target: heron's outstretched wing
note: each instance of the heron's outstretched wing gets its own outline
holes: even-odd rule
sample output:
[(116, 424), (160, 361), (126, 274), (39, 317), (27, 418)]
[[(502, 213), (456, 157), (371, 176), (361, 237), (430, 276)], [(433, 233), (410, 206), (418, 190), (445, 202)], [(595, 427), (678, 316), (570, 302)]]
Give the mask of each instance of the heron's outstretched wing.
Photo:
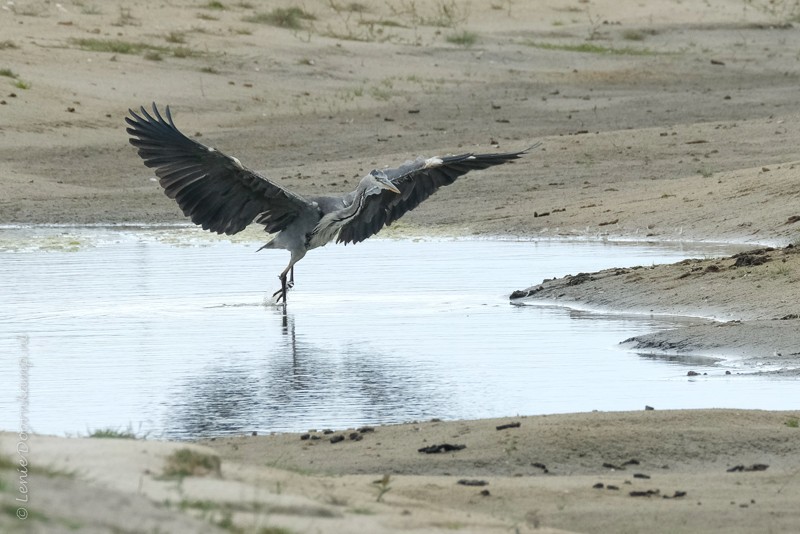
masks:
[(408, 162), (398, 168), (382, 170), (402, 193), (398, 194), (385, 189), (379, 194), (367, 196), (364, 200), (362, 209), (354, 219), (342, 227), (336, 241), (342, 243), (358, 243), (377, 233), (384, 225), (389, 225), (409, 211), (413, 209), (443, 186), (452, 184), (456, 179), (472, 170), (485, 169), (492, 166), (503, 164), (520, 157), (538, 144), (519, 152), (488, 154), (474, 154), (470, 153), (443, 157), (423, 158)]
[(176, 201), (185, 215), (202, 228), (221, 234), (235, 234), (254, 221), (265, 225), (267, 232), (275, 232), (283, 228), (304, 210), (315, 209), (309, 201), (244, 167), (238, 160), (190, 139), (178, 130), (172, 119), (169, 107), (165, 108), (165, 120), (153, 102), (152, 115), (142, 107), (139, 113), (129, 110), (131, 117), (126, 117), (131, 144), (136, 147), (146, 166), (153, 168), (166, 195)]

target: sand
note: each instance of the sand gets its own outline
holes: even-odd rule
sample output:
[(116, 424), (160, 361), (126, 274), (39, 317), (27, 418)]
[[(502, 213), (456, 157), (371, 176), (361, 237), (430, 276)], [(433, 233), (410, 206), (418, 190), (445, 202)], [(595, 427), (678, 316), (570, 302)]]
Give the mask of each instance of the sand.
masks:
[[(706, 258), (673, 265), (584, 273), (523, 289), (517, 303), (566, 305), (592, 309), (705, 317), (706, 323), (627, 341), (635, 350), (741, 358), (788, 376), (798, 374), (800, 256), (796, 253), (800, 231), (800, 114), (797, 104), (799, 34), (790, 24), (798, 15), (790, 2), (680, 1), (471, 2), (428, 0), (345, 3), (309, 0), (295, 30), (247, 20), (272, 9), (244, 2), (18, 2), (0, 10), (0, 224), (147, 224), (183, 222), (179, 209), (161, 193), (127, 141), (123, 120), (128, 109), (155, 102), (169, 104), (181, 129), (301, 193), (349, 191), (366, 171), (415, 157), (466, 151), (518, 150), (542, 142), (524, 161), (464, 177), (406, 216), (389, 234), (731, 242), (771, 249), (740, 258)], [(166, 457), (186, 444), (30, 437), (30, 464), (44, 470), (30, 474), (31, 515), (24, 522), (15, 518), (18, 475), (17, 431), (2, 435), (4, 512), (0, 530), (48, 531), (256, 531), (268, 525), (296, 532), (493, 531), (654, 532), (788, 532), (800, 529), (797, 412), (701, 411), (656, 412), (519, 417), (520, 428), (496, 431), (496, 421), (429, 422), (380, 428), (357, 441), (300, 440), (298, 435), (243, 437), (204, 443), (202, 451), (221, 457), (221, 472), (161, 481)], [(416, 452), (419, 447), (441, 442), (467, 445), (466, 449), (435, 456)], [(765, 471), (726, 472), (730, 467), (769, 464)], [(459, 486), (460, 478), (487, 480), (486, 487)], [(374, 483), (390, 474), (381, 503)], [(630, 497), (630, 491), (659, 490), (646, 497)]]

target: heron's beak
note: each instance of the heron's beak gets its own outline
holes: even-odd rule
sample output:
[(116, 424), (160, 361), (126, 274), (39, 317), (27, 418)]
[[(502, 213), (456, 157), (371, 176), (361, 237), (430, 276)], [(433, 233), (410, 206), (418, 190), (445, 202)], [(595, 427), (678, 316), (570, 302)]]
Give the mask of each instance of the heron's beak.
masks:
[(388, 183), (385, 188), (397, 194), (400, 194), (401, 192), (397, 187), (390, 183)]

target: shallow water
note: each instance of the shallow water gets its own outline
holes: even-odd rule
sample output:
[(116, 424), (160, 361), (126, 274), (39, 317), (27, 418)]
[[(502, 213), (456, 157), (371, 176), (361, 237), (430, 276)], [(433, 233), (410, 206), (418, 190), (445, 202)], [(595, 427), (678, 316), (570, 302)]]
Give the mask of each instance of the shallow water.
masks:
[[(279, 285), (276, 277), (289, 258), (285, 251), (254, 252), (260, 243), (204, 240), (196, 230), (108, 230), (4, 229), (0, 241), (0, 295), (0, 350), (3, 355), (0, 394), (0, 429), (18, 430), (24, 417), (33, 432), (82, 435), (101, 428), (131, 429), (153, 437), (185, 438), (255, 431), (302, 431), (312, 428), (337, 428), (438, 417), (445, 419), (582, 411), (719, 407), (780, 409), (797, 407), (796, 381), (723, 375), (736, 362), (647, 358), (619, 349), (616, 343), (628, 337), (675, 325), (684, 319), (595, 314), (558, 308), (509, 305), (508, 293), (550, 277), (617, 266), (647, 265), (724, 252), (714, 245), (677, 246), (586, 242), (459, 240), (371, 240), (357, 246), (330, 246), (313, 251), (296, 267), (296, 288), (290, 292), (288, 314), (264, 301)], [(689, 369), (709, 375), (688, 379)]]

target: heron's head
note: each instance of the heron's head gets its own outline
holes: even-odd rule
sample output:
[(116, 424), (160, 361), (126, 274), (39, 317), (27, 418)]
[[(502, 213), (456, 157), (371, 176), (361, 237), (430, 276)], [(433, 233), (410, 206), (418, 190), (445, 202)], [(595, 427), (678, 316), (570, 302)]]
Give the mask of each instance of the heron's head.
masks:
[(381, 189), (385, 189), (393, 192), (398, 194), (402, 192), (395, 186), (384, 172), (377, 170), (373, 170), (370, 174), (374, 180), (376, 185)]

